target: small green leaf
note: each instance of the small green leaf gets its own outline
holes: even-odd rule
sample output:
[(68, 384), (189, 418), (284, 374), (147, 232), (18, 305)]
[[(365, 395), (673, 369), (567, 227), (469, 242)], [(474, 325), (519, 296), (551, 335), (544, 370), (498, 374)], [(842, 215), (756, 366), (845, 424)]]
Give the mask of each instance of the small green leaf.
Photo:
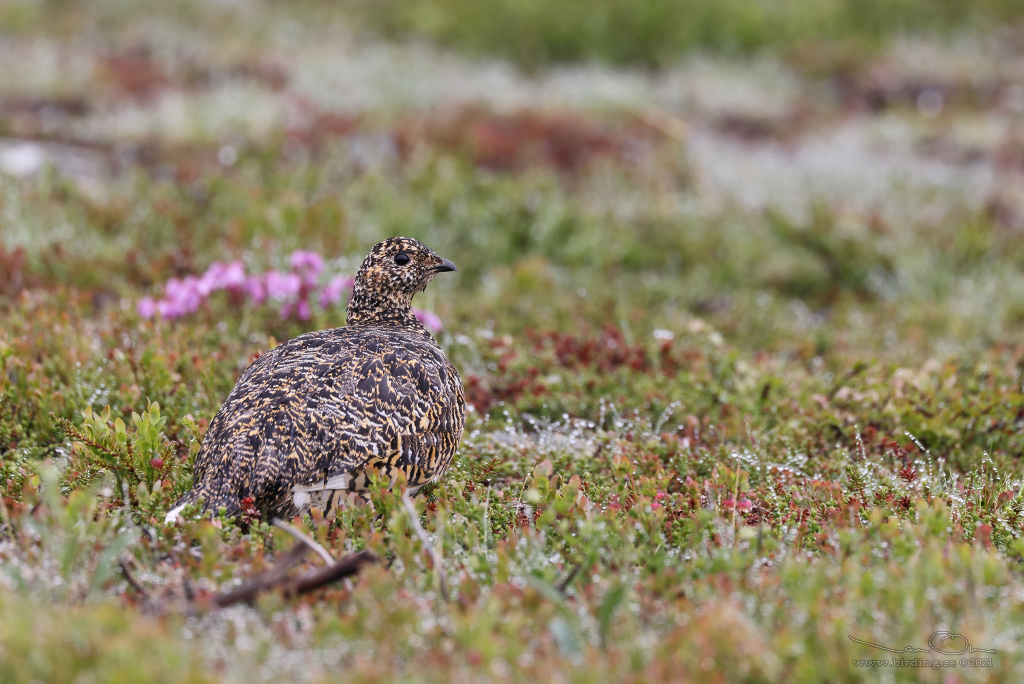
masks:
[(607, 638), (613, 615), (625, 597), (625, 585), (621, 584), (615, 584), (605, 595), (597, 611), (597, 616), (599, 624), (599, 634), (603, 647), (607, 642)]
[(549, 624), (549, 628), (554, 639), (563, 655), (571, 657), (578, 657), (582, 655), (581, 639), (577, 632), (562, 615), (553, 618)]

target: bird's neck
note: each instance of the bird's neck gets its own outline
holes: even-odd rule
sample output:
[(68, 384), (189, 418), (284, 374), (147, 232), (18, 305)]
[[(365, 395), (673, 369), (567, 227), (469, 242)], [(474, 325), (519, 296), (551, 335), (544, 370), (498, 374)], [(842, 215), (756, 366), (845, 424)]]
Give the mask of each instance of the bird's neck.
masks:
[(396, 293), (388, 296), (362, 288), (357, 283), (348, 304), (346, 326), (360, 327), (375, 326), (400, 328), (430, 336), (411, 308), (411, 297), (402, 293)]

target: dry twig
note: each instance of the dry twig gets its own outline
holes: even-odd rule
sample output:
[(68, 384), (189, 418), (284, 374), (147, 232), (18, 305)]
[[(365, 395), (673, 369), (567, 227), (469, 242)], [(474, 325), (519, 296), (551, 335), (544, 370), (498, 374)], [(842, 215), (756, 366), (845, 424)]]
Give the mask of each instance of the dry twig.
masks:
[(377, 562), (377, 558), (371, 551), (364, 551), (352, 554), (330, 565), (298, 577), (291, 583), (282, 588), (284, 595), (288, 597), (304, 594), (341, 579), (352, 576), (360, 572), (363, 566), (369, 564)]
[(575, 565), (568, 575), (556, 584), (556, 588), (562, 595), (566, 595), (569, 588), (583, 570), (589, 563), (590, 559), (589, 558)]
[(293, 546), (291, 550), (268, 570), (250, 580), (235, 590), (217, 595), (213, 600), (213, 604), (219, 607), (224, 607), (253, 600), (260, 592), (286, 582), (288, 570), (302, 559), (309, 549), (307, 545), (301, 542)]
[(377, 558), (372, 552), (364, 551), (350, 555), (316, 570), (291, 579), (287, 575), (289, 569), (300, 561), (310, 548), (304, 541), (297, 544), (273, 567), (235, 590), (216, 596), (213, 601), (214, 605), (221, 608), (254, 600), (259, 593), (278, 587), (284, 596), (288, 598), (304, 594), (343, 578), (352, 576), (358, 573), (364, 565), (377, 562)]
[(292, 525), (277, 518), (272, 519), (272, 525), (286, 532), (307, 545), (312, 550), (318, 555), (329, 565), (335, 563), (334, 559), (326, 549), (311, 537)]
[(130, 571), (125, 560), (122, 558), (119, 562), (119, 566), (122, 573), (129, 584), (132, 587), (146, 600), (150, 600), (150, 596), (146, 589), (136, 580)]

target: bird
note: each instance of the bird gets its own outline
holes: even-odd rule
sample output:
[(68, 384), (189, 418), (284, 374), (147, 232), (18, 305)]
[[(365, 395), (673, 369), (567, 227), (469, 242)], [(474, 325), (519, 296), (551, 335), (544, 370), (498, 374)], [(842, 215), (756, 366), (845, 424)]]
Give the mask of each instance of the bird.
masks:
[(373, 470), (392, 482), (403, 472), (411, 493), (444, 477), (460, 444), (465, 425), (465, 398), (461, 377), (410, 307), (414, 295), (424, 290), (437, 274), (457, 271), (456, 266), (414, 238), (392, 237), (373, 246), (355, 276), (344, 326), (305, 333), (262, 354), (245, 369), (208, 428), (193, 466), (193, 486), (165, 516), (168, 523), (176, 521), (184, 507), (201, 502), (203, 514), (237, 517), (254, 507), (264, 519), (302, 514), (314, 505), (328, 511), (341, 499), (338, 493), (366, 491)]

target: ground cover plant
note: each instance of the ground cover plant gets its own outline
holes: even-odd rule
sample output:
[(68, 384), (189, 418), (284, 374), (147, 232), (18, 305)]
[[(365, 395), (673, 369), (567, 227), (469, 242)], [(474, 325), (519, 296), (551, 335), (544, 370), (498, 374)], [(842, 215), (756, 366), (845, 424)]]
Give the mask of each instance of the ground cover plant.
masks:
[[(921, 24), (934, 37), (879, 31), (871, 51), (829, 49), (796, 40), (754, 57), (628, 47), (552, 47), (524, 76), (506, 64), (363, 35), (367, 10), (316, 5), (77, 2), (55, 7), (26, 0), (0, 6), (0, 64), (0, 120), (0, 681), (863, 681), (1020, 681), (1024, 540), (1024, 245), (1022, 45), (1010, 2), (949, 9), (1008, 20), (998, 29)], [(342, 581), (217, 608), (219, 599), (290, 558), (293, 536), (252, 516), (164, 524), (165, 511), (191, 485), (191, 465), (207, 426), (243, 368), (259, 354), (304, 331), (342, 324), (347, 283), (367, 249), (388, 234), (417, 237), (460, 267), (415, 300), (464, 380), (470, 409), (465, 440), (448, 479), (406, 503), (401, 486), (292, 523), (337, 559), (362, 551), (380, 560)], [(595, 66), (543, 69), (547, 61), (592, 57), (662, 65), (658, 72)], [(448, 24), (423, 33), (473, 55), (510, 52), (469, 45)], [(461, 22), (459, 3), (420, 3), (416, 23), (435, 7)], [(829, 36), (866, 34), (855, 20), (838, 20)], [(307, 553), (290, 576), (318, 571), (324, 561)], [(560, 42), (557, 25), (521, 24)], [(738, 5), (715, 8), (741, 25)]]
[(392, 1), (368, 2), (361, 0), (350, 4), (365, 25), (388, 37), (420, 37), (473, 53), (507, 57), (526, 67), (588, 59), (653, 66), (667, 64), (696, 47), (740, 54), (766, 48), (785, 50), (808, 44), (848, 43), (847, 48), (872, 49), (893, 34), (916, 32), (947, 32), (968, 27), (992, 27), (1003, 21), (1019, 19), (1023, 6), (1014, 0), (990, 0), (968, 3), (905, 0), (895, 3), (872, 0), (826, 0), (729, 2), (706, 0), (676, 3), (659, 0), (611, 0), (597, 5), (580, 0), (553, 4), (536, 1), (492, 0), (483, 3), (466, 0), (435, 0), (413, 4)]

